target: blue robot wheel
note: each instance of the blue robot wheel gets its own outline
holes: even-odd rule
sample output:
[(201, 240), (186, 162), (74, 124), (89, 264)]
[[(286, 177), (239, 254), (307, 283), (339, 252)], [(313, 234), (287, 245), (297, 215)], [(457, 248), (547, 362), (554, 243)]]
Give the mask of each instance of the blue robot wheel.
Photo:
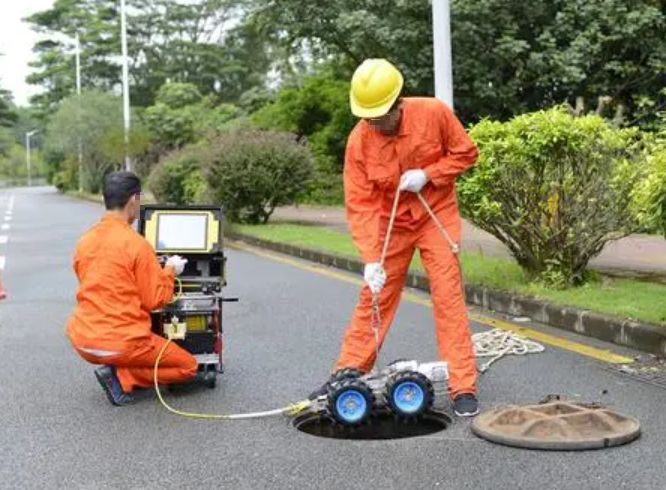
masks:
[(403, 381), (395, 386), (395, 388), (392, 393), (394, 406), (402, 413), (411, 414), (416, 413), (421, 411), (425, 402), (425, 394), (423, 388), (418, 384), (411, 381)]
[(370, 388), (361, 379), (346, 379), (339, 382), (334, 383), (329, 387), (328, 402), (328, 410), (330, 415), (338, 422), (347, 426), (356, 426), (364, 423), (371, 414), (374, 404), (374, 396)]
[(431, 407), (434, 400), (434, 392), (432, 384), (429, 379), (420, 373), (412, 371), (405, 371), (395, 374), (387, 385), (386, 392), (386, 398), (387, 404), (391, 411), (397, 415), (403, 417), (414, 417), (422, 414), (427, 411)]

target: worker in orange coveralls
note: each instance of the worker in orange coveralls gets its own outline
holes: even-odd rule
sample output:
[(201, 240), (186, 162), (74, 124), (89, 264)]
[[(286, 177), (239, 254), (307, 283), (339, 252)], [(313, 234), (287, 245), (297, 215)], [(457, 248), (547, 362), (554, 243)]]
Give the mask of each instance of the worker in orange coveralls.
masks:
[[(367, 374), (375, 363), (375, 337), (371, 326), (373, 293), (378, 294), (382, 322), (379, 335), (381, 345), (395, 316), (412, 258), (417, 247), (430, 280), (439, 355), (449, 365), (449, 391), (457, 416), (474, 416), (480, 412), (476, 396), (477, 369), (466, 309), (458, 260), (415, 193), (421, 193), (456, 244), (460, 243), (461, 223), (454, 187), (456, 178), (476, 164), (478, 150), (452, 111), (443, 103), (434, 98), (402, 98), (403, 76), (393, 65), (382, 59), (368, 59), (358, 67), (351, 82), (350, 102), (353, 114), (361, 119), (349, 137), (346, 150), (344, 177), (346, 212), (351, 234), (365, 264), (364, 276), (366, 284), (345, 335), (336, 369), (355, 368)], [(402, 191), (384, 267), (379, 264), (396, 190)], [(310, 398), (324, 394), (334, 377), (312, 394)]]
[[(137, 388), (145, 388), (153, 385), (154, 364), (165, 339), (151, 332), (150, 312), (167, 304), (173, 300), (175, 276), (181, 274), (187, 261), (177, 256), (171, 256), (163, 269), (150, 244), (132, 228), (140, 209), (140, 181), (134, 174), (127, 172), (109, 174), (104, 183), (104, 199), (107, 212), (79, 241), (75, 253), (74, 268), (80, 284), (77, 294), (77, 305), (67, 327), (69, 339), (80, 356), (92, 364), (104, 365), (95, 370), (95, 375), (112, 404), (118, 406), (125, 405), (133, 400), (131, 393)], [(197, 375), (197, 361), (192, 355), (177, 345), (170, 344), (163, 356), (158, 373), (159, 382), (167, 384), (180, 383)]]

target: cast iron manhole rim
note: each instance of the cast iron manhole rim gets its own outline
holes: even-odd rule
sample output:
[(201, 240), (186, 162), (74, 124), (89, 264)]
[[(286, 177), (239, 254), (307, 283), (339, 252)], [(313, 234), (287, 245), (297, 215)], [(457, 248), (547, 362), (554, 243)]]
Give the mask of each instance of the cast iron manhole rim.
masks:
[(631, 442), (639, 438), (641, 434), (640, 424), (638, 420), (601, 407), (592, 407), (564, 401), (556, 401), (542, 404), (520, 406), (516, 405), (499, 408), (480, 414), (472, 424), (472, 432), (479, 437), (500, 444), (519, 448), (549, 450), (563, 450), (570, 451), (600, 449), (620, 446)]
[(391, 414), (385, 411), (378, 412), (372, 416), (370, 420), (359, 427), (347, 427), (335, 422), (325, 415), (310, 412), (295, 418), (292, 423), (293, 427), (304, 434), (316, 437), (332, 439), (355, 440), (396, 440), (428, 436), (446, 430), (452, 423), (451, 417), (445, 413), (435, 410), (431, 410), (414, 419), (404, 420), (398, 420)]

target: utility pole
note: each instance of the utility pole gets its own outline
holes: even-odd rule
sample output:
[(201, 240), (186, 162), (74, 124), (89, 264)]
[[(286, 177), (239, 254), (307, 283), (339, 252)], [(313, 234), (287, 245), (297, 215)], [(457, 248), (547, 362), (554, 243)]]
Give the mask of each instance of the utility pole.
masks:
[[(81, 78), (80, 55), (80, 40), (78, 32), (76, 35), (76, 85), (78, 109), (78, 121), (80, 127), (81, 107)], [(78, 182), (79, 192), (83, 192), (83, 161), (81, 137), (79, 133), (78, 150)]]
[(26, 151), (27, 152), (26, 157), (27, 166), (28, 180), (28, 184), (29, 188), (32, 184), (31, 171), (31, 161), (30, 152), (31, 148), (30, 143), (30, 138), (39, 132), (36, 130), (26, 133)]
[(437, 98), (444, 102), (453, 110), (453, 84), (452, 61), (451, 33), (450, 22), (450, 0), (432, 0), (433, 26), (434, 65), (435, 77), (435, 94)]
[(130, 121), (129, 77), (128, 66), (127, 32), (126, 25), (126, 11), (125, 0), (120, 0), (121, 20), (121, 40), (122, 46), (123, 68), (122, 74), (123, 82), (123, 100), (124, 122), (124, 165), (126, 171), (131, 171), (131, 164), (129, 156), (129, 143)]

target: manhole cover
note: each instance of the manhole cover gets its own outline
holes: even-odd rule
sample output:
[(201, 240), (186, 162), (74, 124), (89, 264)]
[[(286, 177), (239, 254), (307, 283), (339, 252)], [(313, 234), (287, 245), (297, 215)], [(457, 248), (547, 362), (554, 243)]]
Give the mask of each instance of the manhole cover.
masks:
[(516, 447), (551, 450), (579, 450), (596, 449), (623, 445), (640, 437), (640, 424), (637, 420), (603, 408), (593, 407), (562, 401), (555, 402), (524, 406), (511, 406), (497, 409), (478, 415), (472, 425), (472, 431), (479, 437), (498, 443)]
[(314, 436), (338, 439), (369, 440), (376, 440), (399, 439), (429, 435), (446, 429), (451, 423), (450, 417), (443, 413), (431, 411), (415, 420), (405, 421), (397, 420), (390, 414), (382, 412), (378, 414), (365, 424), (359, 427), (351, 428), (335, 423), (327, 417), (319, 414), (310, 413), (296, 418), (293, 424), (297, 430)]

